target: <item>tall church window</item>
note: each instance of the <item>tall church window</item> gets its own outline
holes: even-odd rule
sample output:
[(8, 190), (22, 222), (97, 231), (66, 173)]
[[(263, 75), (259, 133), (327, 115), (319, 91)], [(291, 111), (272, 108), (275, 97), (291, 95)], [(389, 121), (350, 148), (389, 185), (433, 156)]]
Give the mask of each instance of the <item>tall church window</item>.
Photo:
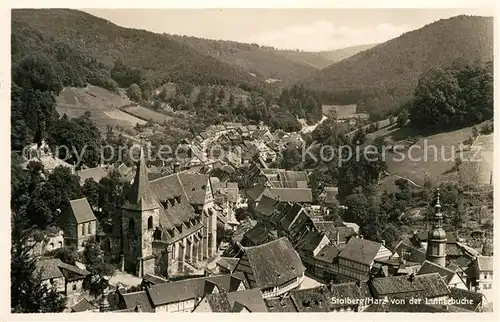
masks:
[(85, 235), (85, 223), (83, 223), (81, 227), (81, 234), (84, 235)]
[(148, 229), (153, 229), (153, 218), (151, 215), (148, 219)]
[(89, 222), (87, 225), (88, 230), (87, 228), (87, 230), (89, 235), (93, 234), (92, 233), (92, 228), (91, 230), (92, 222)]
[(134, 219), (132, 218), (129, 219), (128, 228), (129, 232), (133, 232), (134, 230)]

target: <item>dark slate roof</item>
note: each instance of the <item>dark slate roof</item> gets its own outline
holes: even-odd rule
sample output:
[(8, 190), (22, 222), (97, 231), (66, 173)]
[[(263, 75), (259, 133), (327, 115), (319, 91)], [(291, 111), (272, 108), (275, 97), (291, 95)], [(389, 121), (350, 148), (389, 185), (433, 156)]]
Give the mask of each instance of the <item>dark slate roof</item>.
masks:
[(461, 257), (451, 260), (450, 263), (453, 263), (460, 267), (465, 269), (466, 268), (469, 266), (472, 261), (472, 259), (466, 256), (461, 256)]
[(278, 286), (300, 276), (304, 273), (305, 269), (298, 254), (294, 249), (292, 245), (288, 239), (284, 237), (262, 245), (252, 247), (244, 248), (244, 254), (236, 266), (235, 271), (243, 272), (248, 280), (251, 287), (265, 288)]
[(320, 231), (325, 233), (331, 242), (337, 242), (337, 235), (339, 239), (339, 243), (346, 243), (349, 238), (357, 235), (352, 227), (336, 227), (335, 222), (315, 222), (314, 224), (316, 228)]
[(212, 312), (231, 312), (232, 308), (227, 296), (227, 293), (223, 292), (219, 293), (209, 294), (205, 296), (205, 300), (206, 300), (210, 307)]
[(375, 257), (383, 244), (365, 239), (361, 239), (356, 237), (352, 237), (348, 242), (344, 248), (339, 255), (340, 258), (346, 259), (367, 265), (371, 265)]
[(122, 294), (123, 299), (126, 309), (133, 309), (140, 305), (141, 311), (144, 312), (154, 312), (154, 309), (152, 307), (146, 291), (141, 291), (137, 292), (134, 292), (130, 293)]
[(278, 203), (278, 201), (264, 194), (260, 200), (260, 201), (255, 209), (255, 212), (259, 213), (259, 214), (267, 216), (271, 215), (274, 210), (275, 210)]
[(143, 281), (148, 282), (154, 284), (160, 284), (168, 282), (169, 281), (161, 277), (153, 275), (154, 274), (147, 274), (143, 277)]
[[(160, 227), (163, 229), (173, 229), (174, 227), (197, 217), (195, 211), (187, 193), (188, 187), (183, 185), (179, 177), (179, 173), (174, 174), (157, 179), (150, 182), (152, 192), (160, 203)], [(180, 197), (180, 204), (176, 200), (174, 205), (169, 203), (166, 207), (162, 204), (175, 197)], [(198, 193), (191, 184), (191, 193)], [(208, 176), (200, 175), (202, 176), (208, 180)], [(201, 191), (201, 186), (197, 188)], [(205, 194), (205, 190), (203, 190), (203, 195)]]
[(247, 240), (253, 245), (259, 245), (263, 242), (267, 241), (270, 238), (274, 239), (272, 234), (270, 230), (266, 228), (263, 224), (258, 223), (258, 224), (247, 232), (244, 236), (242, 242), (243, 243)]
[(261, 184), (258, 184), (246, 191), (246, 194), (250, 200), (255, 201), (259, 201), (261, 198), (264, 192), (267, 188), (265, 185)]
[(89, 271), (85, 270), (73, 265), (70, 265), (62, 262), (58, 264), (58, 266), (67, 281), (72, 281), (82, 279), (91, 274)]
[(96, 309), (93, 305), (84, 298), (83, 298), (73, 306), (71, 307), (71, 311), (76, 313), (79, 312), (92, 311)]
[(96, 218), (86, 198), (82, 198), (80, 199), (70, 200), (70, 206), (68, 210), (68, 219), (73, 221), (79, 224), (80, 223), (96, 220)]
[(247, 232), (254, 227), (257, 223), (258, 222), (250, 219), (249, 219), (240, 223), (240, 226), (236, 229), (238, 230), (234, 231), (232, 239), (235, 241), (240, 242), (246, 233)]
[(326, 287), (318, 287), (309, 289), (295, 290), (290, 292), (290, 297), (298, 311), (299, 312), (327, 312), (331, 311), (330, 306), (330, 300), (332, 297), (330, 293)]
[(473, 311), (476, 311), (481, 304), (482, 304), (484, 297), (481, 293), (473, 292), (474, 291), (465, 290), (453, 287), (450, 287), (450, 298), (459, 301), (465, 298), (469, 300), (472, 300), (472, 304), (467, 303), (463, 304), (457, 304), (455, 305), (461, 308)]
[(315, 256), (315, 259), (329, 263), (333, 263), (333, 262), (338, 256), (342, 249), (338, 246), (334, 245), (326, 245), (326, 246), (322, 248), (320, 252)]
[(188, 171), (178, 173), (178, 176), (183, 188), (184, 189), (189, 201), (191, 204), (202, 205), (205, 203), (206, 190), (208, 182), (208, 176), (203, 174), (196, 173), (192, 173)]
[(428, 274), (433, 273), (438, 273), (448, 285), (449, 281), (450, 282), (455, 274), (455, 272), (449, 269), (428, 261), (425, 261), (419, 270), (417, 274), (418, 275)]
[(384, 296), (405, 297), (412, 296), (424, 298), (433, 298), (450, 294), (446, 284), (438, 273), (431, 273), (433, 274), (418, 275), (413, 277), (409, 276), (397, 276), (381, 278), (376, 278), (371, 281), (371, 284), (376, 294), (380, 297)]
[(309, 231), (298, 241), (295, 247), (295, 248), (298, 252), (309, 256), (313, 256), (313, 251), (318, 247), (325, 235), (324, 233), (315, 231)]
[(290, 297), (282, 297), (284, 298), (276, 299), (265, 299), (265, 301), (267, 308), (269, 312), (298, 312), (298, 311)]
[(394, 252), (398, 254), (399, 256), (403, 256), (403, 251), (405, 254), (404, 259), (410, 261), (418, 263), (422, 263), (426, 260), (426, 256), (425, 252), (414, 247), (408, 243), (404, 241), (401, 241), (396, 247)]
[(147, 288), (146, 290), (154, 306), (177, 302), (204, 296), (207, 289), (207, 284), (214, 284), (219, 290), (228, 292), (237, 290), (239, 283), (243, 282), (246, 288), (248, 287), (248, 283), (242, 273), (235, 273), (231, 274), (196, 278), (154, 285)]
[(431, 274), (419, 275), (416, 276), (417, 281), (421, 283), (424, 287), (425, 292), (424, 293), (425, 298), (432, 298), (447, 295), (450, 293), (449, 289), (447, 285), (438, 273), (429, 273)]
[[(330, 286), (329, 291), (331, 298), (342, 299), (349, 299), (353, 300), (357, 299), (361, 300), (367, 298), (366, 294), (363, 294), (360, 287), (355, 283), (343, 283), (341, 284), (335, 284)], [(331, 307), (335, 308), (345, 306), (345, 304), (331, 303)]]
[(37, 261), (36, 262), (37, 272), (41, 272), (41, 279), (44, 280), (55, 278), (59, 278), (64, 277), (64, 276), (58, 266), (62, 264), (62, 262), (60, 259), (56, 259), (52, 258), (50, 259), (44, 259)]
[(229, 301), (233, 307), (238, 303), (242, 305), (247, 308), (251, 312), (268, 312), (266, 305), (262, 297), (262, 295), (259, 289), (248, 289), (243, 291), (231, 292), (227, 293), (227, 297)]
[(410, 276), (392, 276), (394, 277), (374, 278), (370, 283), (371, 287), (373, 288), (374, 292), (378, 297), (399, 295), (410, 296), (420, 295), (424, 290), (424, 286), (416, 280), (415, 276), (412, 281)]
[(239, 260), (239, 258), (232, 258), (226, 257), (222, 257), (217, 261), (217, 265), (221, 266), (227, 269), (231, 272), (233, 271), (237, 264)]

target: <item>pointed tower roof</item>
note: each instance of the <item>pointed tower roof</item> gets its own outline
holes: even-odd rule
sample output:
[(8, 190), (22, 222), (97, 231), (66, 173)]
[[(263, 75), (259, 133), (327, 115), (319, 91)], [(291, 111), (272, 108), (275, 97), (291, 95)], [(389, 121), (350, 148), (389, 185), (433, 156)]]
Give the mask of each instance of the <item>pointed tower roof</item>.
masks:
[(146, 210), (155, 209), (160, 207), (156, 199), (154, 194), (150, 188), (148, 178), (147, 168), (144, 153), (142, 146), (141, 147), (140, 158), (137, 164), (134, 180), (129, 193), (127, 199), (123, 208), (127, 209), (143, 211)]

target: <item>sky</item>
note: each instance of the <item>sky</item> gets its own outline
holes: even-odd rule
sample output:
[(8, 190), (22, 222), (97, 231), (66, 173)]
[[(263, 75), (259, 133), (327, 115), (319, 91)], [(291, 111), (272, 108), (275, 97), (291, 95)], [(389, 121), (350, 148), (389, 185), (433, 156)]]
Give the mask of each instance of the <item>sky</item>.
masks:
[(338, 8), (334, 9), (82, 9), (89, 13), (108, 20), (123, 27), (142, 29), (158, 33), (165, 33), (192, 36), (213, 39), (229, 40), (271, 46), (281, 49), (297, 49), (307, 51), (315, 51), (330, 50), (365, 44), (380, 43), (399, 36), (405, 32), (418, 29), (437, 20), (463, 14), (474, 15), (493, 16), (492, 12), (485, 9), (466, 9), (462, 8), (452, 9), (345, 9)]

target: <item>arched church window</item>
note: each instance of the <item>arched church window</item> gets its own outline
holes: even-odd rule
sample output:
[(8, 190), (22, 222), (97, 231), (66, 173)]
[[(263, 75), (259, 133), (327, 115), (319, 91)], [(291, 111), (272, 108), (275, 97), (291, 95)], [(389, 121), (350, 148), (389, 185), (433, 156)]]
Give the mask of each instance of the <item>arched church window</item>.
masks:
[(148, 229), (153, 229), (153, 218), (151, 215), (148, 219)]

